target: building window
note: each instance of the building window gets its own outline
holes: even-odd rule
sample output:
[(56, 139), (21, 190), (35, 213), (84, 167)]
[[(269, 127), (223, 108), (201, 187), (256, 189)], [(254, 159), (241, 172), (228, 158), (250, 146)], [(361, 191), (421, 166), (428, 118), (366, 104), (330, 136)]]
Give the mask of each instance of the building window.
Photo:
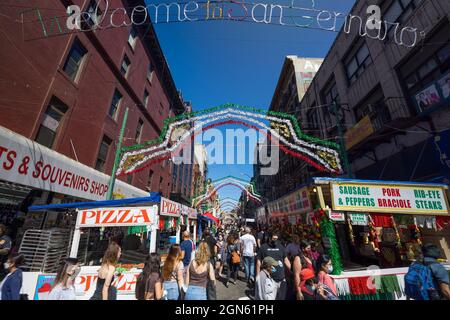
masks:
[(420, 65), (418, 67), (412, 68), (407, 65), (404, 66), (402, 74), (405, 81), (408, 92), (419, 108), (419, 111), (422, 112), (428, 109), (442, 104), (450, 98), (450, 44), (446, 44)]
[(383, 20), (389, 22), (387, 29), (387, 38), (389, 39), (393, 37), (393, 32), (395, 32), (395, 24), (398, 23), (401, 25), (404, 25), (418, 6), (424, 1), (422, 0), (394, 0), (385, 13)]
[(154, 71), (152, 63), (150, 61), (149, 66), (147, 70), (147, 78), (150, 83), (152, 82)]
[(143, 100), (144, 104), (144, 107), (147, 108), (148, 101), (149, 95), (149, 93), (145, 88), (144, 92), (144, 96)]
[(347, 77), (350, 83), (351, 84), (355, 82), (357, 78), (361, 76), (361, 75), (372, 63), (372, 59), (368, 48), (366, 43), (363, 44), (352, 58), (348, 60), (348, 63), (346, 63), (346, 69)]
[(134, 50), (136, 43), (137, 37), (137, 33), (135, 29), (135, 28), (132, 27), (130, 31), (129, 38), (128, 37), (128, 42), (132, 49), (133, 48)]
[(103, 13), (99, 5), (97, 9), (97, 2), (96, 0), (92, 0), (89, 5), (87, 9), (87, 11), (89, 14), (89, 18), (83, 21), (87, 24), (87, 25), (85, 29), (88, 30), (97, 28), (97, 27), (99, 23), (99, 18), (102, 14)]
[(411, 72), (406, 74), (404, 78), (408, 89), (413, 94), (434, 80), (439, 78), (439, 76), (445, 73), (449, 69), (450, 61), (450, 44), (447, 44), (421, 65), (417, 68), (416, 68)]
[(150, 170), (149, 173), (147, 185), (150, 189), (151, 188), (153, 175), (154, 175), (154, 171), (152, 170)]
[(132, 184), (133, 176), (134, 175), (130, 174), (127, 176), (127, 182), (128, 184)]
[(163, 177), (160, 177), (159, 184), (159, 188), (161, 191), (161, 186), (163, 182)]
[(116, 119), (117, 111), (119, 109), (121, 100), (122, 100), (122, 96), (120, 92), (116, 89), (114, 93), (108, 114), (114, 119)]
[(101, 172), (104, 172), (104, 167), (107, 159), (109, 148), (112, 142), (112, 141), (109, 137), (105, 136), (103, 136), (102, 142), (101, 142), (96, 162), (95, 167), (95, 169)]
[(64, 115), (68, 109), (68, 107), (62, 103), (58, 98), (52, 97), (47, 108), (45, 112), (43, 121), (41, 123), (37, 133), (35, 141), (40, 144), (45, 146), (49, 148), (52, 148), (54, 142), (62, 119)]
[(87, 53), (87, 51), (82, 45), (80, 41), (76, 39), (73, 43), (65, 62), (63, 69), (64, 71), (72, 81), (77, 82), (79, 78), (80, 70)]
[(121, 70), (122, 75), (126, 78), (128, 74), (129, 68), (129, 67), (131, 63), (127, 55), (125, 54), (122, 62), (120, 72)]
[(144, 123), (142, 119), (139, 119), (138, 124), (136, 130), (135, 136), (135, 140), (139, 143), (140, 143), (142, 133), (143, 125)]

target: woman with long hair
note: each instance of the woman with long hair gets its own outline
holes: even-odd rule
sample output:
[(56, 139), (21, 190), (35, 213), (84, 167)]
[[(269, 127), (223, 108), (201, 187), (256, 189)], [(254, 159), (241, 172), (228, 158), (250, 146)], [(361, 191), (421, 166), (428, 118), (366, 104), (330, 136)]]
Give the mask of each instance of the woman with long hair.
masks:
[(180, 296), (180, 291), (184, 285), (184, 280), (183, 276), (184, 266), (182, 260), (182, 252), (179, 244), (173, 244), (170, 249), (167, 257), (162, 268), (163, 290), (167, 292), (167, 300), (178, 300)]
[(102, 260), (102, 264), (98, 272), (98, 276), (96, 289), (93, 295), (90, 300), (117, 300), (117, 288), (112, 285), (115, 279), (115, 275), (116, 266), (119, 260), (121, 253), (121, 249), (119, 245), (115, 242), (111, 242), (108, 247), (104, 255)]
[(156, 253), (151, 253), (146, 260), (145, 265), (142, 272), (138, 277), (136, 285), (136, 296), (137, 300), (160, 300), (162, 297), (162, 285), (160, 269), (161, 263), (160, 256)]
[(4, 266), (8, 273), (5, 277), (0, 284), (0, 300), (20, 300), (20, 292), (22, 285), (23, 277), (23, 273), (21, 267), (24, 263), (25, 259), (23, 255), (17, 253), (13, 253), (8, 257), (7, 261)]
[(236, 234), (232, 233), (227, 238), (226, 252), (227, 262), (227, 279), (225, 285), (227, 288), (230, 281), (230, 276), (234, 277), (231, 283), (236, 284), (239, 269), (241, 260), (240, 257), (238, 238)]
[(188, 288), (186, 293), (185, 300), (207, 300), (207, 288), (208, 280), (213, 281), (215, 286), (215, 275), (214, 266), (211, 264), (210, 259), (211, 256), (208, 244), (205, 242), (201, 242), (199, 246), (194, 260), (190, 264), (187, 271), (186, 284)]
[(301, 278), (301, 273), (303, 269), (309, 269), (315, 275), (315, 271), (313, 261), (311, 257), (311, 246), (309, 241), (303, 240), (300, 244), (300, 249), (299, 254), (295, 256), (293, 262), (294, 282), (296, 294), (296, 300), (303, 300), (304, 298), (303, 293), (301, 289), (301, 282), (305, 280)]
[(51, 300), (76, 300), (76, 295), (74, 283), (75, 280), (80, 271), (80, 267), (76, 258), (68, 258), (65, 262), (60, 268), (58, 272), (54, 283), (51, 289), (48, 299)]
[(337, 289), (333, 279), (332, 279), (330, 275), (333, 271), (333, 268), (331, 258), (327, 255), (321, 255), (318, 260), (317, 263), (318, 268), (318, 272), (317, 276), (319, 284), (322, 284), (327, 294), (337, 298)]

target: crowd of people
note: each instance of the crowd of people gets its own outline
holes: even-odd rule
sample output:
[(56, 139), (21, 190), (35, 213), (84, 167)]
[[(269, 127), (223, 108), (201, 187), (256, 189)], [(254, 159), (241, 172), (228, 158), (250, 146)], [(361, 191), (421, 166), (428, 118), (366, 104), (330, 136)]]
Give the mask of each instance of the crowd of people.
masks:
[[(246, 226), (241, 228), (231, 228), (219, 229), (214, 235), (209, 228), (205, 229), (199, 242), (196, 244), (187, 230), (183, 234), (183, 241), (179, 244), (173, 244), (164, 260), (157, 252), (148, 255), (143, 269), (136, 281), (135, 295), (137, 300), (217, 300), (216, 281), (222, 280), (226, 288), (236, 284), (242, 271), (245, 277), (239, 279), (246, 282), (253, 299), (258, 300), (339, 300), (335, 283), (330, 275), (334, 269), (331, 258), (325, 254), (320, 244), (301, 238), (295, 234), (288, 239), (280, 235), (280, 230), (261, 228), (255, 231)], [(431, 299), (450, 299), (449, 276), (446, 270), (437, 260), (440, 254), (439, 250), (435, 245), (427, 244), (423, 247), (423, 259), (412, 264), (405, 279), (407, 298), (424, 300)], [(25, 263), (23, 255), (9, 251), (3, 228), (0, 224), (0, 252), (4, 267), (0, 282), (0, 300), (23, 300), (27, 298), (21, 292), (23, 278), (21, 266)], [(117, 300), (117, 289), (114, 285), (114, 280), (118, 276), (116, 268), (121, 255), (121, 248), (116, 242), (111, 241), (102, 258), (95, 290), (90, 300)], [(48, 298), (52, 300), (76, 300), (75, 282), (81, 268), (76, 258), (68, 258), (61, 266), (57, 274)], [(414, 288), (414, 283), (420, 283), (422, 277), (427, 271), (431, 280), (419, 288)], [(420, 290), (426, 287), (428, 291), (423, 294)]]

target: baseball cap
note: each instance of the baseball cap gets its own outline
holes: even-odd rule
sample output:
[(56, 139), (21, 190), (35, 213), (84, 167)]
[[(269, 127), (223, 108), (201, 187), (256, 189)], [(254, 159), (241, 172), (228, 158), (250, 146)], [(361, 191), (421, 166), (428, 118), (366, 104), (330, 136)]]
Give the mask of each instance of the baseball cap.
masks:
[(278, 264), (276, 260), (271, 257), (268, 256), (263, 259), (263, 265), (265, 265), (269, 266), (274, 267), (278, 266)]

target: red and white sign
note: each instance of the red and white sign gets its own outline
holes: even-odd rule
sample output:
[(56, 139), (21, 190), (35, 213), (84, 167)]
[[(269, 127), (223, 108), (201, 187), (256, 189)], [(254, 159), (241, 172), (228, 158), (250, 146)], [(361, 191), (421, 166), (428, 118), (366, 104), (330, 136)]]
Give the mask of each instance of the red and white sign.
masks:
[(83, 228), (86, 227), (95, 227), (118, 226), (127, 226), (150, 225), (157, 225), (157, 218), (158, 206), (153, 206), (151, 207), (138, 207), (116, 208), (100, 208), (84, 210), (78, 210), (77, 223), (77, 227)]
[[(63, 155), (9, 130), (0, 126), (0, 179), (32, 187), (90, 200), (106, 200), (107, 191), (110, 177), (94, 169), (73, 160)], [(116, 182), (114, 192), (122, 195), (126, 198), (140, 197), (147, 196), (148, 192), (136, 188), (117, 179)]]
[(340, 212), (333, 212), (335, 211), (328, 210), (328, 215), (330, 219), (330, 220), (335, 221), (345, 221), (345, 217), (344, 213)]
[(162, 216), (166, 216), (179, 217), (181, 214), (181, 204), (170, 200), (163, 197), (161, 197), (160, 211), (160, 215)]
[(192, 208), (189, 207), (189, 211), (188, 215), (189, 219), (197, 219), (197, 213), (196, 209)]

